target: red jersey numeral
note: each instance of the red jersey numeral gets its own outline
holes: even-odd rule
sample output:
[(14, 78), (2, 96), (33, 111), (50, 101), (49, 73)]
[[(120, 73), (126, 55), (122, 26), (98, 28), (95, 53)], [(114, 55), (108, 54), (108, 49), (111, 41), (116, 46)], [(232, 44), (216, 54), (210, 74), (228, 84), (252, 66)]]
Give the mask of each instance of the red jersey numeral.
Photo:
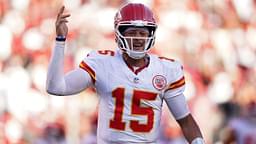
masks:
[[(144, 124), (139, 123), (139, 121), (135, 120), (131, 120), (130, 124), (130, 128), (135, 132), (150, 132), (153, 127), (154, 117), (154, 112), (152, 107), (149, 107), (141, 106), (141, 100), (155, 100), (157, 96), (157, 94), (155, 93), (138, 90), (134, 90), (131, 103), (131, 115), (136, 115), (147, 116), (147, 122)], [(117, 88), (112, 92), (112, 96), (114, 97), (116, 101), (115, 105), (114, 116), (112, 120), (110, 120), (110, 128), (116, 129), (119, 130), (125, 130), (125, 122), (122, 121), (123, 110), (124, 106), (124, 95), (125, 89), (123, 88)]]
[(112, 92), (112, 96), (116, 99), (115, 103), (115, 107), (114, 116), (112, 120), (110, 120), (110, 128), (112, 128), (120, 130), (125, 130), (125, 122), (122, 122), (122, 118), (124, 105), (124, 89), (119, 88), (117, 89)]
[(114, 56), (115, 52), (110, 50), (99, 50), (98, 53), (104, 55)]
[(138, 132), (149, 132), (153, 127), (154, 116), (154, 112), (152, 107), (142, 107), (141, 104), (141, 100), (155, 100), (157, 95), (156, 93), (148, 92), (144, 91), (134, 90), (134, 93), (132, 101), (132, 107), (131, 114), (138, 115), (146, 115), (147, 117), (147, 123), (145, 124), (140, 124), (139, 121), (132, 120), (130, 123), (130, 126), (133, 131)]

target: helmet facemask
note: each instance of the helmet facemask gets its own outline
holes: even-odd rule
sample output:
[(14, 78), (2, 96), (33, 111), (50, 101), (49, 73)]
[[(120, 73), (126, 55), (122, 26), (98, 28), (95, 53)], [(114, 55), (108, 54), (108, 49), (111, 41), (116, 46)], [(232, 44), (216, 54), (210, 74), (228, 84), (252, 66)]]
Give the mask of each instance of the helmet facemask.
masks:
[[(119, 48), (124, 52), (128, 54), (130, 58), (136, 59), (140, 59), (144, 57), (149, 50), (154, 44), (155, 38), (155, 33), (157, 26), (153, 13), (148, 7), (142, 4), (138, 3), (128, 3), (121, 7), (120, 9), (116, 14), (114, 20), (114, 24), (116, 37), (116, 41), (118, 45)], [(129, 32), (124, 35), (124, 31), (128, 29), (126, 28), (138, 28), (147, 29), (149, 33), (148, 37), (144, 37), (144, 35), (140, 33), (136, 33), (140, 31), (141, 30), (137, 29), (138, 31), (134, 34), (129, 35)], [(142, 47), (138, 46), (134, 47), (135, 44), (136, 46), (139, 42), (136, 40), (143, 40), (144, 42), (144, 47), (141, 51)], [(127, 37), (127, 36), (131, 36), (132, 37)]]
[[(125, 22), (121, 23), (116, 26), (116, 35), (118, 46), (122, 51), (128, 54), (131, 58), (135, 59), (139, 59), (143, 58), (150, 49), (154, 44), (155, 39), (155, 35), (156, 25), (154, 24), (145, 24), (145, 22), (141, 21), (137, 21), (132, 23), (130, 22)], [(148, 30), (149, 34), (149, 36), (147, 37), (142, 37), (128, 36), (124, 36), (123, 34), (126, 29), (131, 28), (131, 27), (138, 28), (143, 28)], [(143, 50), (138, 50), (133, 46), (135, 45), (134, 42), (138, 40), (143, 40), (144, 42), (144, 46)], [(129, 44), (130, 41), (130, 46)]]

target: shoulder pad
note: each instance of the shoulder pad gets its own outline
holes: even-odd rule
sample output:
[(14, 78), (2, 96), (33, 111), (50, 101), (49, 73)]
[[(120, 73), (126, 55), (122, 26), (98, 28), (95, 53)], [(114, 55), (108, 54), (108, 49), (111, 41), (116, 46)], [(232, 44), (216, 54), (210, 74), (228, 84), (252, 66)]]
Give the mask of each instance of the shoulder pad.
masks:
[(98, 51), (93, 51), (88, 54), (87, 57), (94, 56), (98, 57), (105, 56), (114, 56), (115, 54), (115, 52), (111, 50), (96, 50)]
[(162, 57), (157, 57), (162, 60), (166, 60), (170, 62), (175, 62), (175, 60), (170, 58)]
[(163, 64), (167, 67), (171, 69), (180, 69), (180, 67), (183, 71), (183, 67), (182, 64), (178, 61), (174, 59), (163, 57), (158, 57)]

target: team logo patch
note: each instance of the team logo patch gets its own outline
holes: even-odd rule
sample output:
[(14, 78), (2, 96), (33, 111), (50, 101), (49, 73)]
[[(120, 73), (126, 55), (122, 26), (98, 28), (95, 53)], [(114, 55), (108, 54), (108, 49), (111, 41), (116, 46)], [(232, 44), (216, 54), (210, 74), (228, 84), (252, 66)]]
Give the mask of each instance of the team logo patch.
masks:
[(167, 81), (165, 77), (161, 75), (157, 75), (153, 77), (152, 82), (153, 86), (158, 90), (160, 90), (164, 89), (167, 83)]

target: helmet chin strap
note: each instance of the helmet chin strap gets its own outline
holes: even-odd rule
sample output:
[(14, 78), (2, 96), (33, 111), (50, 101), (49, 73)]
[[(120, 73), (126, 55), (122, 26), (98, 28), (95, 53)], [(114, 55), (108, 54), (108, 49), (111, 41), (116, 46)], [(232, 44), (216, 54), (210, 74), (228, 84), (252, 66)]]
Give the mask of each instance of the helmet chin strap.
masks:
[(139, 59), (143, 58), (146, 54), (145, 52), (137, 52), (128, 50), (125, 52), (129, 55), (128, 56), (134, 59)]

